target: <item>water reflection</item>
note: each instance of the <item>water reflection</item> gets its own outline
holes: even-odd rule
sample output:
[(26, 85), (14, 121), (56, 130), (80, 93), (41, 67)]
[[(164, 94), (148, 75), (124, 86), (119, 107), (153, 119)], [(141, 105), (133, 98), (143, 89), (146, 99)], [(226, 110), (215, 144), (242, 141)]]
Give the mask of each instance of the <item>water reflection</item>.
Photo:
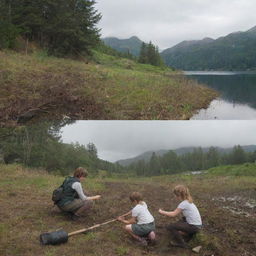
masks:
[(219, 99), (213, 101), (207, 110), (201, 110), (198, 115), (194, 116), (193, 119), (256, 119), (256, 72), (230, 72), (226, 71), (220, 72), (195, 72), (189, 71), (184, 73), (191, 78), (196, 79), (200, 84), (205, 84), (209, 87), (219, 91), (221, 95)]
[(250, 107), (250, 106), (242, 104), (236, 104), (228, 102), (225, 101), (221, 99), (216, 99), (218, 100), (213, 100), (210, 105), (207, 109), (202, 109), (190, 119), (195, 120), (210, 120), (214, 119), (227, 120), (256, 120), (256, 109)]

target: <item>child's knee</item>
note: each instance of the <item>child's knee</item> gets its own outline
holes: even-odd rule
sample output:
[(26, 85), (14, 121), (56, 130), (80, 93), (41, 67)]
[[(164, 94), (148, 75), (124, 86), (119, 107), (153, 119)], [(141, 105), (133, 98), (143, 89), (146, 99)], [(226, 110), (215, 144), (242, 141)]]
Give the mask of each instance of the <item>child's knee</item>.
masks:
[(132, 230), (131, 225), (125, 225), (124, 228), (127, 232), (131, 232)]

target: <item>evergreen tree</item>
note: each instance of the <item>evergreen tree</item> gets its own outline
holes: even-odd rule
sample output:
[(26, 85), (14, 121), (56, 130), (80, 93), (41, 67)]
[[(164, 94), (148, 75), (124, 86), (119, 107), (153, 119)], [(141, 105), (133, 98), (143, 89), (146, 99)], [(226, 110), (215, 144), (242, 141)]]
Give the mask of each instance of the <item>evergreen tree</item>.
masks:
[(91, 156), (97, 158), (97, 149), (95, 145), (96, 144), (90, 143), (87, 144), (87, 149)]
[(150, 42), (148, 43), (150, 44), (146, 44), (143, 42), (141, 46), (141, 48), (139, 58), (139, 63), (148, 64), (150, 64), (156, 66), (162, 66), (164, 65), (160, 55), (158, 51), (158, 47), (157, 47)]
[(147, 54), (147, 45), (143, 42), (141, 46), (139, 58), (138, 62), (144, 64), (148, 63)]
[(46, 48), (50, 54), (53, 54), (58, 56), (73, 55), (78, 55), (82, 53), (90, 54), (92, 49), (99, 41), (99, 29), (96, 28), (96, 25), (102, 16), (94, 9), (95, 1), (93, 0), (11, 0), (3, 2), (6, 4), (0, 4), (0, 14), (6, 13), (3, 24), (0, 24), (0, 34), (9, 34), (9, 26), (3, 29), (5, 23), (10, 24), (20, 31), (20, 33), (25, 39), (38, 42), (41, 46)]
[(246, 162), (247, 159), (246, 154), (243, 149), (240, 145), (234, 147), (230, 157), (231, 164), (241, 164), (245, 162)]

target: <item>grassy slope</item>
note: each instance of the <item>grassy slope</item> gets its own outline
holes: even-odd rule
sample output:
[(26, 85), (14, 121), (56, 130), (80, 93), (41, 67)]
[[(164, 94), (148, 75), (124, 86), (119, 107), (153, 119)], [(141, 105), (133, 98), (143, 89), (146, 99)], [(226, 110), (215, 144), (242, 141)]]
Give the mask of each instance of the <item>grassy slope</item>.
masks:
[[(212, 255), (221, 256), (226, 255), (239, 256), (243, 255), (252, 256), (255, 252), (254, 238), (255, 226), (255, 220), (254, 209), (246, 207), (246, 202), (255, 200), (256, 166), (251, 165), (247, 167), (254, 170), (254, 176), (247, 177), (225, 176), (214, 174), (200, 175), (196, 176), (192, 175), (166, 176), (151, 178), (137, 179), (133, 178), (121, 180), (113, 179), (87, 179), (84, 185), (92, 194), (101, 193), (103, 198), (95, 204), (94, 209), (88, 217), (79, 222), (73, 222), (66, 216), (53, 207), (50, 199), (52, 190), (62, 182), (63, 178), (32, 170), (27, 170), (18, 165), (0, 165), (0, 189), (1, 193), (0, 204), (0, 214), (1, 218), (0, 231), (0, 255), (6, 256), (17, 255), (43, 255), (47, 256), (70, 255), (104, 255), (108, 256), (117, 255), (163, 255), (184, 256), (193, 255), (191, 251), (174, 248), (167, 250), (167, 244), (169, 240), (168, 234), (163, 227), (173, 220), (157, 215), (159, 207), (169, 210), (173, 209), (177, 204), (172, 195), (172, 189), (175, 184), (183, 183), (189, 186), (203, 219), (205, 229), (191, 242), (191, 246), (204, 245), (200, 255)], [(154, 248), (145, 249), (135, 246), (130, 239), (124, 232), (120, 223), (114, 223), (87, 233), (71, 237), (67, 243), (59, 246), (40, 246), (38, 238), (42, 232), (53, 231), (62, 228), (68, 232), (91, 226), (97, 223), (101, 223), (127, 211), (130, 207), (128, 196), (130, 192), (136, 190), (142, 192), (152, 212), (156, 219), (157, 227), (158, 244)], [(248, 217), (244, 214), (237, 214), (226, 208), (241, 210), (251, 215)], [(223, 198), (236, 197), (240, 202), (223, 201)]]
[(169, 69), (164, 70), (147, 65), (138, 64), (126, 59), (122, 59), (95, 52), (96, 63), (88, 63), (67, 59), (60, 59), (46, 56), (41, 52), (36, 52), (28, 56), (8, 51), (0, 52), (0, 123), (10, 122), (33, 108), (37, 110), (36, 114), (46, 118), (51, 117), (55, 118), (67, 115), (74, 119), (187, 119), (197, 110), (206, 106), (218, 95), (210, 89), (199, 86), (194, 82), (188, 80)]

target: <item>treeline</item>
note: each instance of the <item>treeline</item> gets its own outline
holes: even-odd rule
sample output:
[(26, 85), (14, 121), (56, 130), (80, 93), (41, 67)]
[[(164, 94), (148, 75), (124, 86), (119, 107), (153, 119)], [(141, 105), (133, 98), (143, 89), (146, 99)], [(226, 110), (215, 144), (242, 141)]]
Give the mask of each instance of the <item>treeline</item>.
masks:
[(170, 151), (162, 156), (157, 156), (154, 152), (148, 162), (141, 160), (126, 167), (125, 168), (128, 172), (133, 173), (139, 176), (154, 176), (168, 174), (172, 174), (179, 173), (187, 171), (195, 171), (206, 170), (210, 168), (222, 165), (231, 165), (242, 164), (246, 162), (256, 162), (256, 151), (252, 153), (250, 152), (245, 152), (242, 147), (238, 145), (233, 148), (232, 152), (228, 153), (222, 153), (217, 150), (217, 148), (212, 147), (206, 152), (203, 151), (202, 148), (195, 148), (192, 152), (181, 155), (177, 155), (174, 151)]
[(139, 63), (146, 64), (150, 64), (156, 66), (164, 66), (164, 63), (159, 53), (158, 47), (152, 44), (152, 42), (149, 42), (149, 44), (147, 44), (143, 42), (141, 46), (140, 54), (138, 60)]
[(59, 123), (41, 123), (40, 125), (36, 125), (17, 128), (13, 130), (7, 129), (0, 129), (0, 160), (7, 164), (14, 163), (19, 163), (29, 167), (46, 169), (49, 172), (56, 172), (65, 175), (69, 174), (75, 167), (82, 166), (88, 168), (92, 174), (96, 175), (99, 171), (104, 170), (108, 175), (118, 172), (120, 168), (119, 164), (114, 164), (100, 159), (98, 158), (97, 149), (93, 143), (90, 143), (86, 146), (78, 144), (80, 143), (70, 144), (66, 144), (61, 141), (60, 130), (63, 125)]
[(17, 39), (22, 38), (26, 43), (35, 42), (41, 47), (47, 50), (49, 54), (60, 56), (86, 54), (91, 54), (91, 49), (100, 42), (99, 35), (99, 29), (95, 27), (102, 16), (94, 9), (95, 1), (93, 0), (20, 0), (0, 0), (0, 48), (15, 48), (17, 43)]

